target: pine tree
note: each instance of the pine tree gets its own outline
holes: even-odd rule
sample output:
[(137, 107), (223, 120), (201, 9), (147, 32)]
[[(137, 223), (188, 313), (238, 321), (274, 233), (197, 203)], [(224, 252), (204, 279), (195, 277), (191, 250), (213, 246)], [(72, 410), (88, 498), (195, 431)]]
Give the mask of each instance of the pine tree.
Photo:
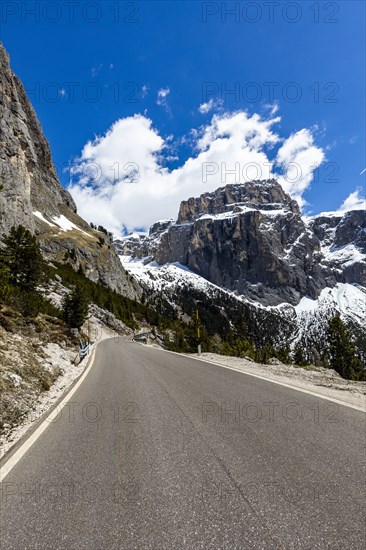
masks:
[(11, 293), (11, 287), (9, 283), (10, 275), (9, 269), (8, 268), (1, 257), (0, 258), (0, 302), (7, 302)]
[(42, 311), (44, 311), (47, 301), (43, 297), (41, 293), (35, 290), (25, 292), (23, 291), (16, 292), (14, 298), (14, 306), (21, 311), (24, 316), (31, 317), (35, 317)]
[(291, 363), (290, 350), (289, 345), (284, 345), (286, 346), (281, 346), (279, 349), (275, 350), (275, 357), (280, 361), (285, 364), (289, 364)]
[(311, 362), (316, 366), (324, 366), (321, 356), (319, 352), (315, 347), (316, 346), (312, 346), (309, 351), (310, 359), (311, 357)]
[(352, 341), (350, 333), (346, 326), (341, 319), (339, 315), (337, 315), (330, 319), (328, 326), (329, 359), (330, 363), (330, 367), (337, 371), (343, 378), (350, 379), (365, 379), (365, 371), (362, 366), (362, 363), (356, 355), (355, 347)]
[(297, 365), (302, 366), (306, 365), (306, 362), (302, 348), (300, 344), (297, 344), (294, 351), (294, 363)]
[(36, 239), (29, 230), (20, 225), (17, 227), (12, 227), (10, 231), (9, 235), (3, 235), (3, 239), (4, 248), (1, 255), (4, 263), (9, 271), (9, 282), (20, 289), (20, 291), (31, 292), (36, 290), (39, 285), (46, 281), (44, 275), (46, 266), (41, 253), (39, 245)]
[(72, 291), (72, 292), (64, 297), (62, 310), (63, 312), (63, 317), (66, 323), (70, 325), (73, 329), (74, 328), (80, 329), (86, 319), (88, 311), (89, 301), (86, 294), (78, 284)]

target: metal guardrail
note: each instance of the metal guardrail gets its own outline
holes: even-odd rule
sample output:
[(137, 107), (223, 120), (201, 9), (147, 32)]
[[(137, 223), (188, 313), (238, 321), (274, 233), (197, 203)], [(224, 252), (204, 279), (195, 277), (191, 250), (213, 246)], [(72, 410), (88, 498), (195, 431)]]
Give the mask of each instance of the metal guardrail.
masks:
[(138, 341), (139, 340), (145, 340), (153, 333), (150, 331), (146, 331), (146, 332), (134, 334), (133, 339)]
[(89, 342), (83, 342), (80, 346), (79, 353), (80, 359), (84, 358), (89, 352), (90, 346)]

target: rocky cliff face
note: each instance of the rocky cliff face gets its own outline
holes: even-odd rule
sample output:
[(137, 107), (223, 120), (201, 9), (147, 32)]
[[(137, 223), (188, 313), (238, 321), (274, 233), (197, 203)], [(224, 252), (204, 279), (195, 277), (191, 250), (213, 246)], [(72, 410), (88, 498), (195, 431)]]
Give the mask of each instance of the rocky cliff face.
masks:
[(88, 277), (95, 281), (99, 280), (110, 287), (131, 297), (138, 295), (138, 289), (131, 282), (121, 265), (113, 245), (100, 232), (92, 230), (88, 224), (77, 215), (75, 204), (71, 196), (60, 184), (52, 160), (50, 149), (34, 110), (26, 95), (23, 85), (10, 68), (9, 56), (0, 43), (0, 234), (8, 232), (12, 226), (22, 224), (36, 234), (46, 257), (55, 260), (69, 259), (76, 269), (82, 265)]
[(245, 296), (264, 305), (277, 305), (284, 302), (296, 305), (304, 295), (316, 299), (325, 287), (334, 287), (338, 281), (366, 285), (366, 232), (366, 213), (360, 211), (350, 212), (343, 216), (333, 216), (304, 219), (296, 202), (289, 197), (274, 179), (227, 186), (181, 203), (176, 223), (154, 224), (147, 237), (127, 238), (117, 244), (120, 253), (140, 258), (146, 257), (160, 264), (179, 262), (212, 283)]
[(177, 224), (189, 223), (195, 221), (203, 215), (215, 215), (233, 212), (234, 213), (239, 213), (241, 208), (252, 209), (273, 210), (280, 210), (284, 208), (290, 212), (299, 215), (300, 213), (297, 203), (290, 198), (283, 190), (281, 186), (274, 180), (265, 181), (249, 182), (245, 185), (229, 185), (218, 189), (212, 193), (206, 193), (197, 198), (191, 198), (181, 203), (178, 215)]
[(337, 282), (356, 283), (366, 287), (366, 212), (361, 210), (347, 212), (342, 216), (333, 215), (331, 216), (318, 216), (311, 222), (310, 226), (319, 239), (322, 253), (321, 258), (321, 264), (328, 270), (333, 271)]
[(58, 215), (60, 206), (64, 206), (75, 213), (76, 207), (71, 195), (60, 185), (54, 168), (48, 143), (44, 136), (35, 112), (27, 98), (23, 85), (10, 68), (8, 54), (0, 44), (0, 129), (1, 190), (0, 199), (0, 219), (1, 229), (6, 231), (9, 226), (23, 224), (30, 228), (36, 229), (37, 219), (33, 216), (33, 211), (38, 211), (52, 215)]

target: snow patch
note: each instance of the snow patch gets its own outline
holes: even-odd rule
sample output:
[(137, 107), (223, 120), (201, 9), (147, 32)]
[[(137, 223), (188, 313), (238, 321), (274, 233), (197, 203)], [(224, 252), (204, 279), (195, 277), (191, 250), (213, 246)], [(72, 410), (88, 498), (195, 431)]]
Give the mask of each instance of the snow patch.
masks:
[(353, 243), (340, 247), (331, 246), (322, 248), (322, 252), (324, 257), (327, 262), (338, 263), (347, 266), (351, 265), (356, 262), (361, 262), (366, 260), (366, 254), (363, 254)]
[[(238, 204), (234, 203), (231, 210), (217, 214), (212, 214), (206, 213), (197, 218), (201, 220), (204, 219), (221, 220), (226, 219), (235, 218), (242, 214), (249, 212), (258, 212), (265, 216), (270, 216), (272, 217), (280, 215), (285, 215), (289, 213), (289, 210), (281, 208), (263, 209), (245, 206), (239, 206)], [(234, 212), (233, 210), (234, 208), (241, 209)]]
[(58, 216), (60, 217), (55, 216), (51, 218), (59, 228), (63, 231), (69, 231), (75, 229), (81, 232), (87, 236), (90, 236), (86, 232), (81, 229), (67, 218), (63, 215)]
[(347, 283), (337, 283), (333, 288), (327, 287), (322, 290), (318, 298), (314, 300), (308, 297), (303, 297), (294, 309), (298, 317), (318, 311), (324, 311), (334, 309), (340, 313), (356, 319), (362, 323), (366, 323), (366, 289), (358, 285), (354, 285)]
[(294, 308), (297, 314), (299, 314), (304, 311), (313, 311), (317, 308), (319, 304), (318, 300), (315, 300), (308, 297), (303, 297), (297, 306)]
[(33, 212), (33, 216), (34, 215), (42, 221), (50, 226), (55, 227), (57, 227), (56, 226), (47, 220), (41, 212), (37, 211)]
[(77, 230), (83, 233), (89, 237), (89, 234), (84, 231), (76, 225), (63, 215), (58, 216), (53, 216), (52, 219), (54, 223), (52, 223), (46, 219), (42, 213), (38, 211), (32, 213), (39, 219), (50, 226), (59, 229), (63, 231)]

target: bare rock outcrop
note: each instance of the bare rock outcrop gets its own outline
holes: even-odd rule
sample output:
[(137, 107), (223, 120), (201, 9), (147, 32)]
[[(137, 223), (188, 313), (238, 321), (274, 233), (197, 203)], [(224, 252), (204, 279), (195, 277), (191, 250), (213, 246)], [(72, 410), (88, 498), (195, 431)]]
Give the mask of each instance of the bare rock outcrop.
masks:
[(69, 192), (60, 185), (52, 159), (50, 148), (34, 110), (19, 79), (10, 68), (9, 55), (0, 43), (0, 234), (9, 232), (10, 228), (21, 224), (31, 230), (38, 238), (45, 256), (50, 260), (69, 261), (77, 269), (82, 266), (86, 275), (95, 281), (99, 281), (115, 290), (133, 298), (139, 295), (140, 291), (136, 283), (132, 282), (122, 267), (112, 242), (101, 233), (93, 229), (77, 213), (75, 204)]

